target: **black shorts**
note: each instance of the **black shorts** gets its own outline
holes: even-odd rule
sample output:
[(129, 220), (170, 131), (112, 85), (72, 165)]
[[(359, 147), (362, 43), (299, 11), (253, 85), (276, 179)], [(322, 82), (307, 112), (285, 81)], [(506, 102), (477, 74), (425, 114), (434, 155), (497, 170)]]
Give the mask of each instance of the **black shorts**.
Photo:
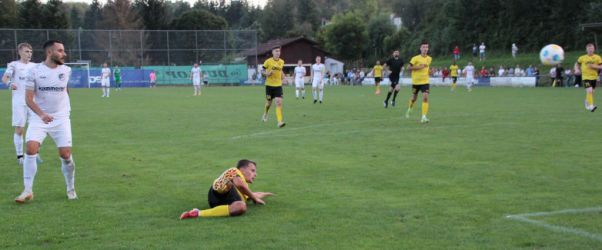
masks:
[(583, 85), (586, 89), (587, 88), (591, 87), (595, 89), (597, 85), (597, 81), (595, 80), (582, 80)]
[(391, 87), (395, 87), (399, 82), (399, 73), (391, 73), (389, 76), (389, 78), (391, 82)]
[(376, 83), (380, 83), (382, 80), (382, 78), (380, 77), (376, 77), (374, 78)]
[(270, 86), (266, 86), (266, 98), (267, 100), (271, 100), (275, 98), (281, 98), (283, 95), (283, 90), (281, 86), (277, 87)]
[(232, 187), (227, 193), (221, 194), (213, 190), (212, 186), (209, 190), (208, 197), (209, 206), (212, 208), (217, 206), (224, 205), (229, 205), (237, 201), (242, 201), (242, 199), (238, 193), (235, 187)]
[(455, 76), (450, 77), (452, 78), (453, 82), (456, 82), (457, 81), (457, 77)]
[(430, 88), (430, 84), (425, 84), (421, 85), (412, 85), (412, 92), (413, 94), (417, 94), (419, 91), (423, 93), (429, 93)]

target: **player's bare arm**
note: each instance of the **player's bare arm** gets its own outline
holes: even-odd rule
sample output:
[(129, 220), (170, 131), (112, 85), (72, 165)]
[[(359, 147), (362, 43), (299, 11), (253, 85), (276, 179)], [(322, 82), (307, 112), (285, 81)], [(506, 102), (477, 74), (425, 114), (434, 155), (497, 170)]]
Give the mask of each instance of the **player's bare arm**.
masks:
[(255, 195), (250, 189), (245, 181), (240, 178), (240, 177), (237, 176), (233, 178), (233, 181), (236, 188), (249, 197), (249, 199), (253, 200), (255, 203), (264, 205), (266, 203), (260, 198), (255, 196)]
[(33, 99), (34, 95), (34, 91), (32, 90), (26, 90), (26, 103), (28, 107), (42, 119), (43, 122), (47, 124), (53, 121), (53, 117), (43, 112), (37, 104)]

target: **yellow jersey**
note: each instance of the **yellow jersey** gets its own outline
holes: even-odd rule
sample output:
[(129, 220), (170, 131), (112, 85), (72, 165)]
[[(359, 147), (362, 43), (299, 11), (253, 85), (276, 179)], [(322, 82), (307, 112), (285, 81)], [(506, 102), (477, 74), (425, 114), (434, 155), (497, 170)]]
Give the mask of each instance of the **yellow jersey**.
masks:
[(263, 67), (266, 72), (272, 71), (271, 75), (267, 76), (265, 83), (267, 87), (268, 86), (277, 87), (282, 86), (282, 76), (283, 72), (282, 72), (284, 64), (284, 60), (280, 59), (276, 60), (275, 61), (273, 57), (271, 57), (264, 62)]
[(598, 78), (598, 70), (594, 69), (590, 69), (587, 64), (593, 64), (598, 65), (602, 64), (602, 59), (599, 55), (595, 54), (591, 55), (593, 56), (584, 55), (580, 57), (579, 57), (577, 62), (581, 65), (582, 79), (583, 80), (597, 80)]
[(427, 55), (428, 56), (416, 55), (418, 56), (414, 56), (410, 61), (411, 66), (423, 65), (422, 64), (426, 65), (426, 67), (422, 69), (418, 70), (412, 70), (411, 72), (412, 84), (415, 85), (422, 85), (429, 84), (429, 67), (432, 61), (431, 57)]
[[(236, 176), (240, 177), (242, 180), (246, 182), (245, 176), (243, 174), (238, 168), (230, 168), (225, 171), (216, 179), (214, 181), (212, 185), (212, 189), (218, 193), (222, 194), (226, 193), (232, 189), (230, 188), (235, 188), (233, 180)], [(240, 197), (245, 201), (247, 200), (247, 196), (242, 194), (237, 188), (236, 190)]]
[(456, 65), (452, 65), (448, 68), (450, 69), (450, 73), (451, 77), (457, 77), (458, 75), (458, 66)]
[(383, 66), (381, 65), (375, 65), (373, 69), (374, 78), (375, 77), (381, 77), (382, 79), (382, 74)]

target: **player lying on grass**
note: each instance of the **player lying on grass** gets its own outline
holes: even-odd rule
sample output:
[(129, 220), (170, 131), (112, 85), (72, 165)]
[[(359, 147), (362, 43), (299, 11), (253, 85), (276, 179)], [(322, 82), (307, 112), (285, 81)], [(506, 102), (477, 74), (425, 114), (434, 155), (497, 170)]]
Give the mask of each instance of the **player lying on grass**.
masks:
[(208, 200), (210, 209), (200, 210), (196, 208), (181, 214), (180, 219), (184, 219), (200, 217), (217, 217), (236, 216), (243, 215), (247, 209), (247, 200), (252, 200), (254, 203), (264, 205), (264, 198), (274, 194), (267, 192), (252, 192), (246, 183), (253, 183), (256, 176), (256, 162), (244, 159), (237, 162), (237, 167), (228, 169), (213, 182), (208, 194)]

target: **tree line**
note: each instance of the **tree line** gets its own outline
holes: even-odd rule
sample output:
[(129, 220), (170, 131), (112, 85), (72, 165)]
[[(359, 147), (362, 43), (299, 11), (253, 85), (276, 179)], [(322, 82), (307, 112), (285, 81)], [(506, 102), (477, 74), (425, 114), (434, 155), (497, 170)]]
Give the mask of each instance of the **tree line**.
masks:
[[(234, 1), (218, 0), (200, 0), (191, 5), (186, 1), (149, 0), (109, 0), (104, 5), (95, 0), (90, 3), (65, 3), (60, 0), (49, 0), (44, 4), (39, 0), (1, 0), (0, 5), (0, 28), (93, 29), (199, 30), (215, 30), (228, 29), (257, 30), (260, 41), (286, 37), (305, 36), (319, 41), (324, 48), (340, 59), (352, 61), (363, 60), (371, 61), (385, 57), (394, 49), (400, 49), (403, 56), (416, 55), (418, 46), (424, 40), (429, 40), (431, 47), (431, 53), (435, 55), (449, 55), (455, 46), (459, 46), (464, 53), (468, 53), (473, 45), (484, 41), (490, 50), (509, 51), (511, 43), (516, 43), (522, 51), (536, 51), (545, 44), (556, 43), (568, 50), (582, 49), (584, 43), (593, 39), (592, 35), (580, 29), (579, 24), (600, 21), (599, 15), (602, 11), (602, 3), (598, 0), (571, 1), (567, 0), (380, 0), (269, 0), (264, 7), (255, 6), (245, 0)], [(391, 15), (402, 17), (402, 29), (397, 29), (391, 22)]]

